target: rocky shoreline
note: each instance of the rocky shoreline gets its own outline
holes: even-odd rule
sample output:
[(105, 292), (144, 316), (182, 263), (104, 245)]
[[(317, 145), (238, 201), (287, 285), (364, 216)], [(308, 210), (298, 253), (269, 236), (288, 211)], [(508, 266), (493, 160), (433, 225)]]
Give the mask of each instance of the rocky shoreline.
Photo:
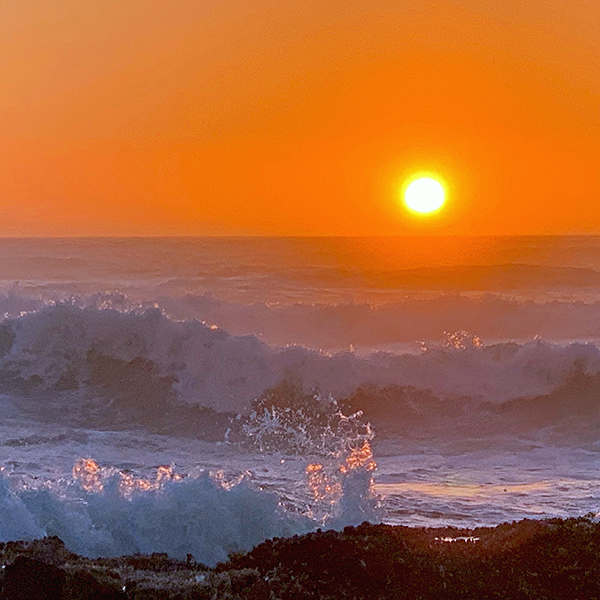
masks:
[(365, 524), (340, 531), (318, 531), (307, 535), (265, 541), (246, 554), (235, 554), (213, 569), (194, 562), (190, 555), (187, 561), (174, 560), (164, 554), (138, 555), (115, 558), (89, 559), (69, 552), (59, 538), (53, 537), (28, 542), (20, 541), (0, 544), (2, 600), (20, 600), (199, 599), (290, 600), (299, 598), (340, 599), (430, 599), (442, 600), (523, 599), (590, 600), (600, 597), (600, 525), (591, 518), (561, 520), (525, 520), (492, 528), (461, 530), (453, 528), (417, 528)]

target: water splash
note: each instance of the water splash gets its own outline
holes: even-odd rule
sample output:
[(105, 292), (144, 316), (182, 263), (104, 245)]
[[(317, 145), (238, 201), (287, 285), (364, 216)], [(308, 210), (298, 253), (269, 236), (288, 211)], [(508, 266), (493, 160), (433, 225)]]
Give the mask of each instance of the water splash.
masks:
[(298, 383), (286, 381), (267, 392), (253, 403), (253, 411), (242, 426), (244, 444), (262, 453), (287, 453), (318, 457), (318, 461), (311, 462), (306, 468), (306, 481), (311, 500), (307, 511), (311, 518), (332, 527), (340, 525), (359, 524), (364, 521), (379, 521), (381, 517), (379, 499), (374, 489), (373, 474), (377, 467), (371, 445), (374, 433), (369, 423), (364, 420), (362, 410), (346, 416), (334, 397), (321, 395), (317, 390), (306, 394)]
[[(320, 501), (324, 500), (334, 504), (341, 498), (343, 490), (343, 476), (360, 469), (369, 472), (375, 471), (377, 467), (369, 441), (365, 440), (361, 446), (350, 448), (348, 454), (342, 464), (336, 465), (333, 470), (327, 468), (321, 463), (311, 463), (305, 468), (308, 480), (308, 486), (315, 500)], [(370, 490), (374, 491), (371, 485)]]
[(381, 500), (375, 490), (373, 474), (377, 467), (369, 440), (364, 440), (361, 446), (350, 447), (343, 461), (332, 460), (310, 464), (306, 467), (307, 485), (312, 494), (314, 502), (311, 508), (311, 516), (334, 528), (347, 525), (358, 525), (364, 521), (379, 522), (382, 516), (381, 507)]
[(298, 455), (314, 455), (329, 458), (339, 458), (349, 453), (352, 448), (361, 447), (365, 441), (370, 441), (374, 434), (370, 424), (364, 420), (362, 410), (346, 415), (335, 399), (330, 395), (323, 395), (316, 390), (306, 394), (298, 383), (285, 381), (277, 386), (268, 390), (260, 397), (252, 403), (252, 411), (248, 418), (237, 417), (241, 422), (241, 443), (245, 446), (263, 453), (273, 453), (277, 452)]

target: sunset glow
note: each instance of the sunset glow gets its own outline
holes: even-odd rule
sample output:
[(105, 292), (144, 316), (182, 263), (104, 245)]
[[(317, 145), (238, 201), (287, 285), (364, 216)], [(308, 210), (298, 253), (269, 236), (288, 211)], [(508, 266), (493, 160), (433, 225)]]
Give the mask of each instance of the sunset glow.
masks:
[[(546, 234), (600, 230), (600, 179), (596, 166), (600, 139), (598, 91), (600, 4), (596, 2), (493, 3), (486, 0), (452, 1), (421, 4), (364, 0), (348, 3), (282, 3), (271, 0), (249, 0), (245, 3), (132, 1), (124, 2), (5, 2), (0, 15), (0, 49), (4, 67), (0, 85), (0, 192), (3, 236), (306, 235), (396, 235), (428, 233), (454, 234)], [(397, 179), (406, 180), (424, 164), (442, 167), (452, 179), (452, 207), (434, 219), (403, 219), (398, 207)]]

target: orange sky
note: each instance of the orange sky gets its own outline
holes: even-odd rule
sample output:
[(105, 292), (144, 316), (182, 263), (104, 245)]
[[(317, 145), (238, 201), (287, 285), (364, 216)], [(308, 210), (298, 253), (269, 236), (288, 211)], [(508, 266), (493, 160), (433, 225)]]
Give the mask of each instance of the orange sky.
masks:
[[(546, 0), (542, 2), (475, 0), (327, 0), (173, 0), (21, 0), (0, 2), (0, 236), (265, 234), (270, 235), (352, 235), (422, 233), (534, 234), (543, 233), (600, 233), (600, 3), (596, 0)], [(431, 219), (415, 218), (398, 208), (396, 190), (413, 171), (437, 171), (450, 185), (448, 208)]]

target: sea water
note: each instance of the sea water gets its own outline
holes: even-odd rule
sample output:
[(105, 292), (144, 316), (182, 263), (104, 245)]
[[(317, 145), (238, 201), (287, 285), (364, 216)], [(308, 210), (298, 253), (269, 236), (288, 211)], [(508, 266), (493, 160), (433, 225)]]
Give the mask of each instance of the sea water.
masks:
[(600, 237), (466, 238), (310, 238), (0, 239), (0, 541), (59, 535), (73, 551), (94, 556), (160, 551), (213, 564), (268, 538), (368, 521), (415, 525), (491, 525), (516, 519), (577, 516), (600, 511)]

